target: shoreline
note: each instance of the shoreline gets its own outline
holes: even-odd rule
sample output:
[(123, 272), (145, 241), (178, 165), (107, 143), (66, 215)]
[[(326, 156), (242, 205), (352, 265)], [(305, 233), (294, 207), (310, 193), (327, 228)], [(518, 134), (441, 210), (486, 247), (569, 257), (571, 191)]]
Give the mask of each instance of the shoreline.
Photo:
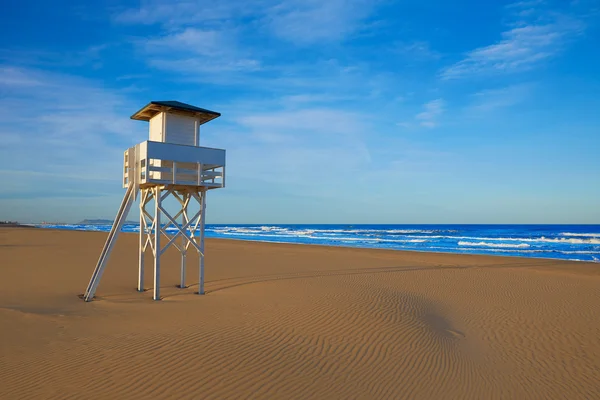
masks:
[[(375, 247), (365, 247), (330, 244), (307, 243), (289, 242), (265, 240), (239, 239), (237, 238), (207, 237), (206, 240), (228, 240), (245, 242), (264, 243), (283, 244), (307, 246), (329, 247), (351, 249), (374, 250), (388, 251), (397, 252), (426, 253), (448, 255), (501, 257), (514, 258), (531, 260), (532, 259), (562, 261), (570, 261), (576, 263), (585, 263), (598, 266), (600, 267), (600, 261), (595, 261), (576, 259), (568, 259), (548, 257), (529, 257), (521, 255), (508, 255), (481, 253), (475, 253), (443, 251), (408, 249), (379, 248)], [(104, 231), (98, 230), (70, 229), (63, 229), (54, 227), (49, 228), (38, 226), (27, 226), (25, 227), (36, 228), (46, 230), (63, 231), (80, 232), (109, 233)], [(132, 234), (137, 235), (137, 232), (127, 232), (121, 231), (121, 235), (125, 234), (129, 235)], [(255, 226), (265, 226), (262, 223)], [(597, 224), (588, 224), (594, 226)], [(19, 226), (15, 226), (17, 229)]]

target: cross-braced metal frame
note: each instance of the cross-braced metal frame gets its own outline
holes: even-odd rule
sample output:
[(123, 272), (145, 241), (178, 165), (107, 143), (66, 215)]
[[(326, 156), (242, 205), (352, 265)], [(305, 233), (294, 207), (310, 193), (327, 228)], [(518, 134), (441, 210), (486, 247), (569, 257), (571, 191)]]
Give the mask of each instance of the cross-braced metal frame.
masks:
[[(195, 248), (199, 255), (199, 283), (198, 294), (204, 294), (204, 236), (206, 201), (206, 189), (195, 187), (154, 186), (141, 189), (140, 208), (139, 264), (138, 285), (138, 291), (144, 291), (144, 276), (145, 250), (150, 247), (154, 260), (154, 288), (153, 299), (160, 300), (160, 256), (171, 246), (177, 248), (181, 255), (180, 288), (186, 288), (186, 260), (189, 247)], [(163, 202), (170, 194), (177, 200), (181, 208), (173, 217), (163, 206)], [(189, 205), (194, 199), (199, 205), (199, 210), (191, 216), (189, 212)], [(163, 236), (168, 241), (163, 246), (161, 240)], [(148, 210), (150, 203), (153, 203), (153, 210)], [(163, 217), (167, 218), (163, 224)]]
[[(153, 255), (154, 267), (153, 300), (160, 300), (160, 279), (161, 257), (168, 248), (172, 246), (178, 249), (181, 255), (181, 261), (180, 288), (186, 288), (186, 265), (187, 253), (191, 246), (199, 253), (199, 283), (198, 294), (204, 294), (204, 242), (207, 188), (197, 186), (156, 185), (140, 188), (140, 215), (138, 291), (144, 292), (145, 253), (149, 246)], [(137, 193), (133, 182), (129, 186), (86, 291), (83, 295), (85, 301), (92, 301), (105, 268), (111, 251)], [(163, 207), (163, 200), (172, 195), (178, 202), (181, 209), (173, 216)], [(191, 201), (196, 201), (199, 205), (199, 210), (190, 216), (190, 205)], [(165, 245), (160, 242), (163, 236), (167, 241)]]

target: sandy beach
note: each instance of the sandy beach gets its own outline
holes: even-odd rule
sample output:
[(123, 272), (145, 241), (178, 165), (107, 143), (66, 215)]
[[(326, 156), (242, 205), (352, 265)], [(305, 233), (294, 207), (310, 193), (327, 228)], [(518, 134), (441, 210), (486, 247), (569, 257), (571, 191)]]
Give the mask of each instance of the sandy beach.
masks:
[[(116, 246), (94, 302), (84, 303), (78, 296), (86, 287), (107, 233), (13, 228), (1, 228), (0, 237), (0, 399), (213, 399), (236, 398), (271, 399), (592, 399), (600, 397), (600, 264), (537, 259), (441, 254), (260, 243), (211, 239), (206, 242), (206, 296), (195, 295), (197, 279), (196, 256), (190, 257), (187, 289), (179, 289), (179, 259), (174, 251), (163, 256), (161, 302), (151, 301), (151, 291), (136, 293), (138, 236), (123, 233)], [(147, 263), (146, 288), (152, 288), (151, 264)]]

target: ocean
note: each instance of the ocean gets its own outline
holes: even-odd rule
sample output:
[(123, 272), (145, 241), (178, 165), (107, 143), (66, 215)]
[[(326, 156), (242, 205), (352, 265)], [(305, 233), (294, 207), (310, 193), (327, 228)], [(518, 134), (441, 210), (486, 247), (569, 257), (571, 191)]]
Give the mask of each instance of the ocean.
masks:
[[(366, 225), (362, 224), (354, 225), (235, 225), (206, 225), (206, 237), (269, 242), (322, 245), (367, 248), (473, 254), (514, 256), (600, 262), (600, 225)], [(110, 231), (111, 225), (66, 224), (62, 225), (44, 224), (35, 226), (46, 228), (92, 231)], [(123, 228), (123, 232), (139, 232), (139, 224), (126, 224)], [(176, 231), (172, 226), (168, 231)]]

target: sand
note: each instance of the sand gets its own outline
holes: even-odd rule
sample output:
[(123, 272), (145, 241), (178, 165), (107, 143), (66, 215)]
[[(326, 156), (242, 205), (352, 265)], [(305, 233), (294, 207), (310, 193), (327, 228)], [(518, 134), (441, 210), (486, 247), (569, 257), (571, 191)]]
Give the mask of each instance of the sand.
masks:
[[(269, 399), (401, 399), (600, 399), (600, 264), (531, 259), (370, 250), (218, 240), (206, 240), (206, 296), (196, 296), (197, 270), (190, 266), (188, 289), (177, 289), (179, 260), (175, 253), (167, 253), (163, 262), (162, 301), (152, 301), (151, 292), (137, 293), (137, 236), (123, 233), (114, 251), (94, 302), (85, 303), (78, 298), (86, 286), (102, 246), (106, 233), (4, 228), (0, 232), (0, 399), (167, 399), (213, 399), (236, 398)], [(146, 288), (151, 288), (152, 274), (147, 274)], [(197, 257), (190, 257), (189, 265), (197, 265)]]

